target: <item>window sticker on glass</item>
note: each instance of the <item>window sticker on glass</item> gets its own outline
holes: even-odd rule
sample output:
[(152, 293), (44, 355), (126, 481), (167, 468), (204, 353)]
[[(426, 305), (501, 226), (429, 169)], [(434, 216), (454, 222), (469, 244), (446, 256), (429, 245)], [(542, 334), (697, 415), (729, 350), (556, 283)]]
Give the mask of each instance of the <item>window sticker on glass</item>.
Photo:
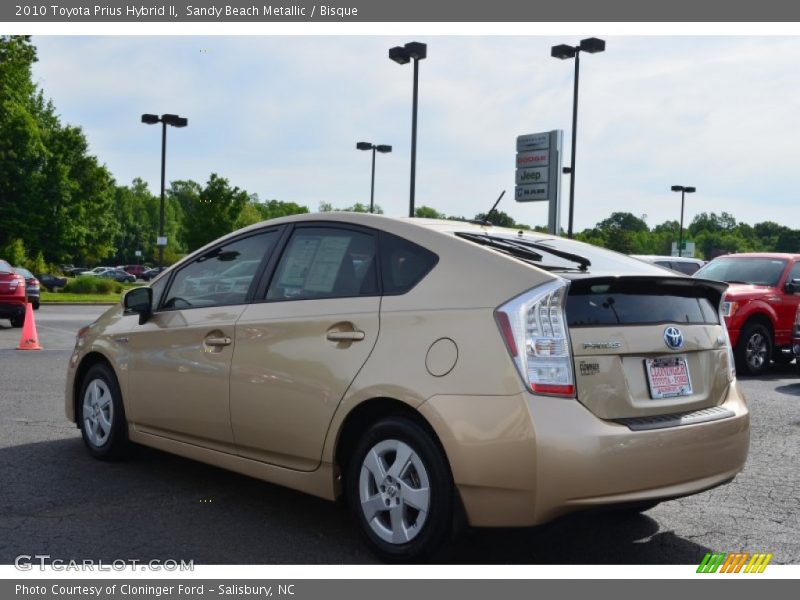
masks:
[(350, 243), (350, 237), (323, 237), (307, 275), (304, 288), (308, 291), (326, 293), (332, 292), (344, 257)]
[(280, 286), (286, 288), (294, 287), (301, 288), (303, 287), (311, 264), (320, 242), (320, 237), (306, 237), (298, 236), (293, 241), (287, 253), (279, 282)]

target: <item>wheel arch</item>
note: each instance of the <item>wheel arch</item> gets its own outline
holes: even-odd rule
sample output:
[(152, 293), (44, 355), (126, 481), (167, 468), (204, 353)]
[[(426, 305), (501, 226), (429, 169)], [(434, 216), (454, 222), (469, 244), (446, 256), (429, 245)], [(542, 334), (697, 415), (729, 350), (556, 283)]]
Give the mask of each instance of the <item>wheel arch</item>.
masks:
[[(446, 450), (434, 428), (420, 412), (405, 402), (388, 397), (375, 397), (364, 401), (355, 406), (344, 418), (337, 434), (334, 451), (334, 460), (340, 474), (345, 472), (347, 463), (351, 458), (360, 437), (371, 425), (381, 419), (393, 416), (406, 417), (420, 426), (428, 433), (441, 452), (450, 469), (450, 462)], [(337, 486), (337, 496), (342, 494), (341, 486)]]
[(775, 343), (775, 333), (774, 322), (772, 316), (765, 312), (758, 310), (747, 316), (741, 327), (740, 331), (744, 331), (750, 324), (759, 324), (765, 326), (771, 335), (773, 347)]

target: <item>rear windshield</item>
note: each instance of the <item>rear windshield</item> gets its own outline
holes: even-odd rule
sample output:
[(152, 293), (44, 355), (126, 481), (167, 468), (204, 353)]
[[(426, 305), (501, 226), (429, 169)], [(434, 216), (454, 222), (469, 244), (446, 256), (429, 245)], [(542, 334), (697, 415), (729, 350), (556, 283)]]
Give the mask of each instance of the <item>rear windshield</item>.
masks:
[(776, 287), (787, 264), (786, 260), (771, 258), (743, 257), (731, 258), (717, 258), (695, 273), (695, 277), (731, 283), (740, 283), (763, 286)]
[(656, 290), (651, 293), (645, 293), (641, 290), (632, 290), (608, 283), (573, 285), (568, 296), (566, 309), (569, 326), (595, 326), (595, 325), (680, 323), (689, 324), (719, 324), (719, 316), (711, 300), (691, 288), (683, 288)]
[(0, 260), (0, 273), (11, 273), (14, 271), (13, 270), (10, 264), (3, 260)]

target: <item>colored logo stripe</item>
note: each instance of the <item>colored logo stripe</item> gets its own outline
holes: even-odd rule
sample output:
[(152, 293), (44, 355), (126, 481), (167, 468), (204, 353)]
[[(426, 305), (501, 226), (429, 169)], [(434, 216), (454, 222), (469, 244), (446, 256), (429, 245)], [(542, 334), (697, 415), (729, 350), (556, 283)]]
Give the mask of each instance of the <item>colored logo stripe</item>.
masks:
[(773, 553), (733, 553), (729, 554), (723, 553), (707, 553), (697, 568), (697, 573), (736, 573), (763, 573), (773, 556)]

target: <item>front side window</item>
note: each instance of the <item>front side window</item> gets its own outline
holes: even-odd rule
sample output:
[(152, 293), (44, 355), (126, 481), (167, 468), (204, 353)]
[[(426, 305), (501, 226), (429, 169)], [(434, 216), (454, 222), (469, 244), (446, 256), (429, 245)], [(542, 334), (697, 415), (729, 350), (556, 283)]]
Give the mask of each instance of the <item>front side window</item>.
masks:
[(304, 227), (295, 230), (283, 253), (267, 292), (267, 300), (300, 300), (377, 295), (378, 291), (377, 281), (376, 248), (374, 236), (359, 231), (326, 227)]
[(240, 304), (246, 302), (248, 292), (261, 262), (273, 249), (278, 237), (278, 231), (270, 231), (237, 240), (223, 246), (219, 246), (205, 253), (178, 271), (175, 275), (162, 305), (162, 309), (188, 309)]
[(793, 280), (800, 279), (800, 262), (796, 262), (793, 266), (790, 272), (788, 277), (787, 282), (792, 282)]

